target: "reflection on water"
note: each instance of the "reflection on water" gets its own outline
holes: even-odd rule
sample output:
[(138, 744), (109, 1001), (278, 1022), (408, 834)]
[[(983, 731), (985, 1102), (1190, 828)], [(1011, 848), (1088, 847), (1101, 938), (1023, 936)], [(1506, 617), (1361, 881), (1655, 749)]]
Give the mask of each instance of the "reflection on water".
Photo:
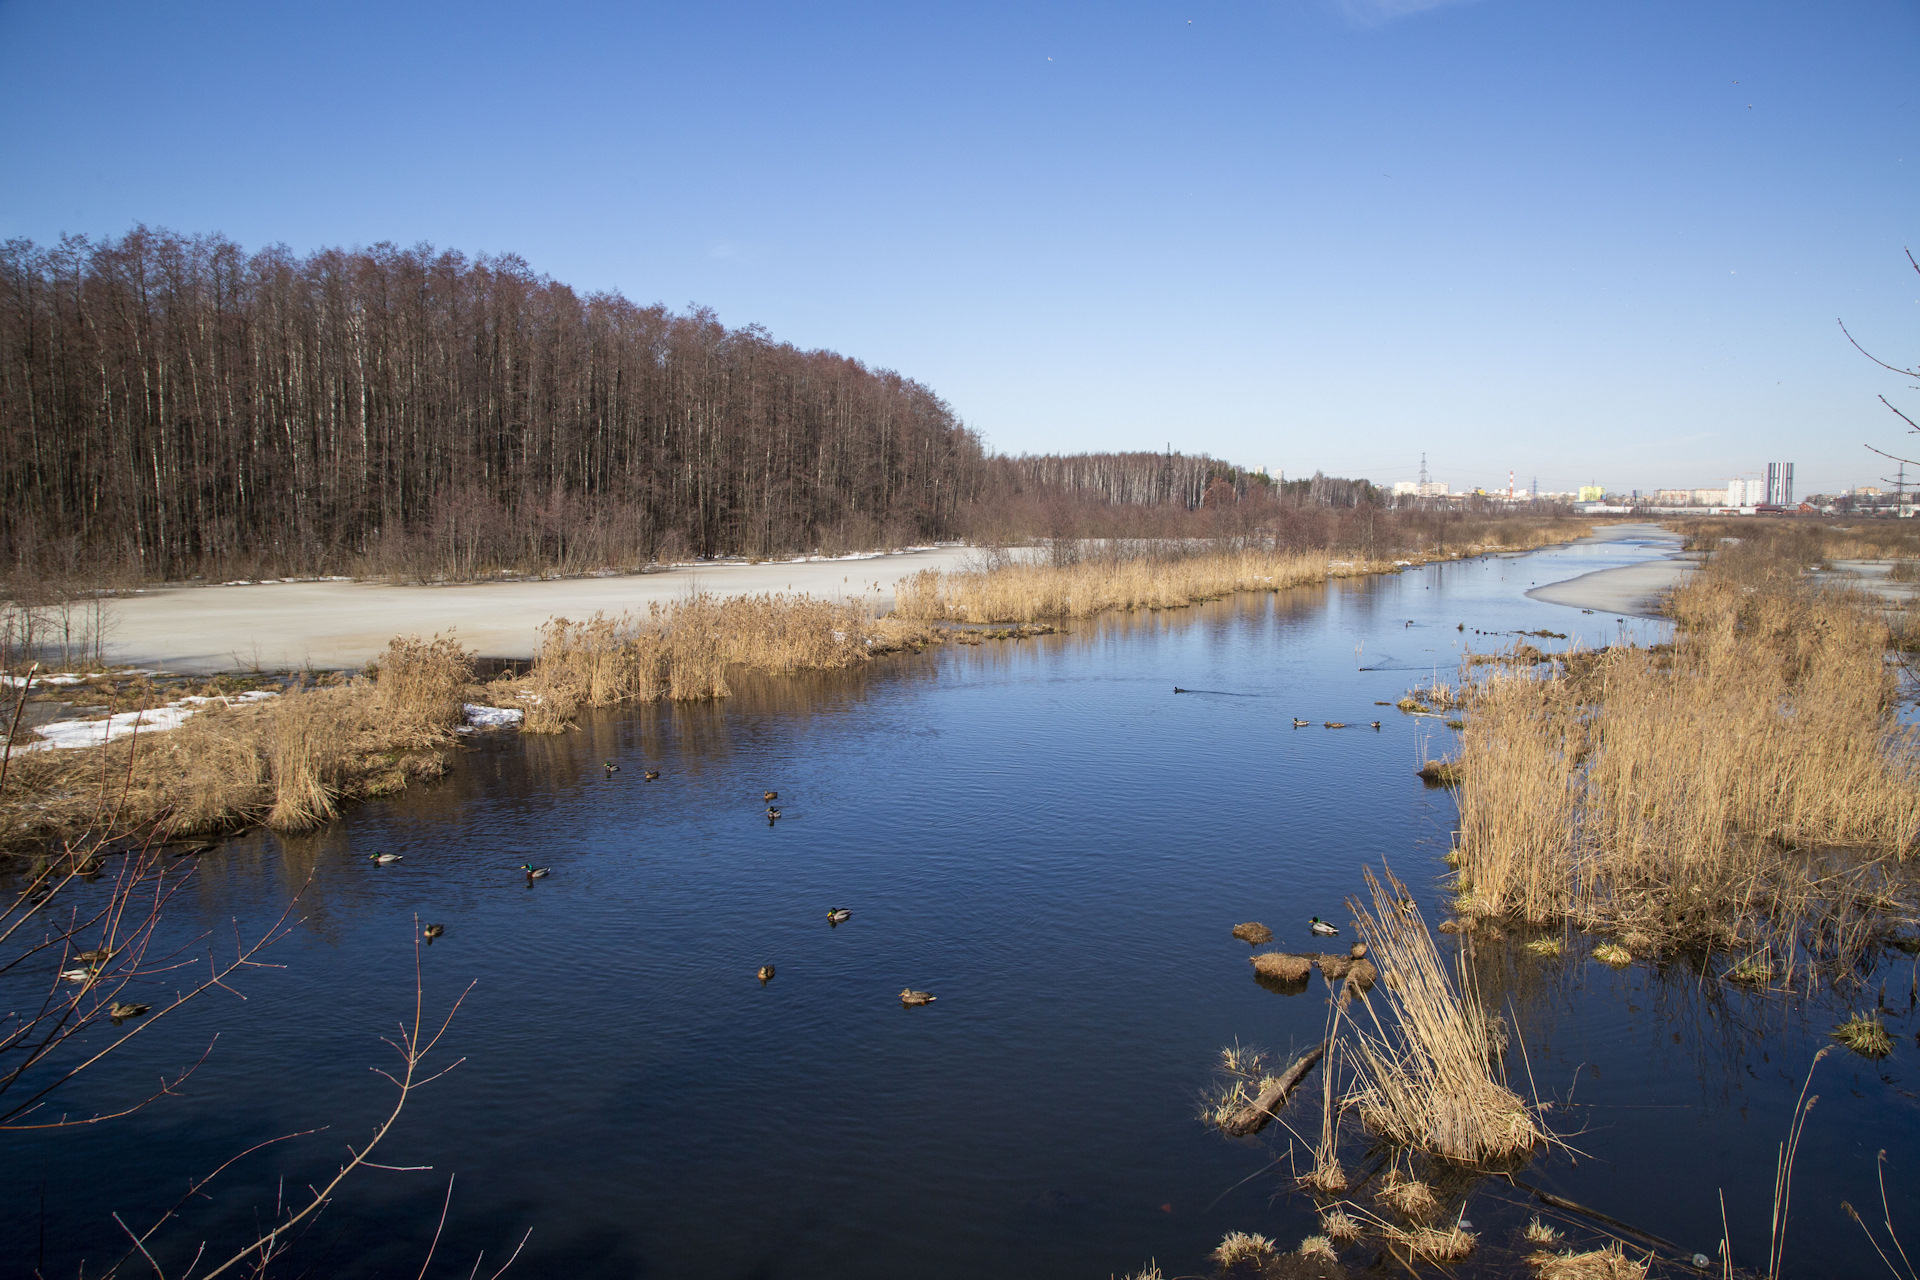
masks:
[[(1412, 776), (1423, 749), (1448, 750), (1448, 730), (1377, 705), (1515, 630), (1553, 629), (1592, 646), (1660, 627), (1526, 600), (1526, 587), (1653, 554), (1619, 544), (1505, 558), (1077, 624), (1069, 634), (896, 657), (844, 672), (737, 678), (729, 701), (602, 713), (561, 737), (477, 737), (454, 774), (299, 839), (252, 835), (225, 843), (170, 924), (186, 937), (267, 921), (297, 892), (302, 925), (240, 989), (160, 1026), (65, 1100), (73, 1111), (106, 1105), (219, 1042), (185, 1089), (124, 1122), (64, 1135), (9, 1135), (0, 1253), (69, 1276), (113, 1251), (112, 1213), (148, 1220), (192, 1177), (267, 1136), (332, 1126), (242, 1161), (169, 1242), (176, 1264), (202, 1239), (235, 1239), (280, 1192), (331, 1170), (381, 1111), (382, 1034), (410, 1007), (415, 914), (448, 930), (421, 958), (430, 1005), (477, 981), (446, 1043), (465, 1063), (411, 1105), (381, 1160), (432, 1172), (367, 1172), (349, 1184), (301, 1249), (321, 1274), (417, 1274), (451, 1173), (459, 1175), (436, 1266), (463, 1271), (534, 1233), (515, 1275), (1107, 1277), (1158, 1258), (1171, 1274), (1194, 1274), (1224, 1231), (1259, 1231), (1289, 1245), (1315, 1229), (1309, 1202), (1281, 1194), (1287, 1132), (1227, 1142), (1195, 1121), (1196, 1097), (1221, 1046), (1238, 1040), (1286, 1055), (1323, 1034), (1326, 984), (1316, 976), (1291, 998), (1259, 983), (1231, 926), (1263, 920), (1283, 950), (1314, 950), (1307, 917), (1338, 915), (1365, 865), (1390, 861), (1438, 919), (1452, 799)], [(1475, 942), (1475, 970), (1526, 1046), (1515, 1083), (1538, 1091), (1580, 1155), (1536, 1159), (1529, 1180), (1711, 1254), (1724, 1190), (1739, 1263), (1764, 1257), (1774, 1149), (1831, 1010), (1716, 985), (1682, 963), (1624, 969)], [(1882, 1066), (1830, 1057), (1803, 1147), (1794, 1275), (1855, 1275), (1878, 1265), (1837, 1202), (1874, 1203), (1872, 1152), (1920, 1157), (1920, 1121), (1905, 1073), (1915, 1024), (1892, 1014), (1902, 1047)], [(1526, 1211), (1516, 1191), (1461, 1186), (1490, 1267)], [(1911, 1177), (1893, 1187), (1895, 1218), (1918, 1219)], [(933, 991), (936, 1004), (903, 1009), (902, 987)], [(764, 821), (762, 790), (779, 791), (782, 821)], [(513, 869), (525, 861), (555, 869), (535, 885)]]

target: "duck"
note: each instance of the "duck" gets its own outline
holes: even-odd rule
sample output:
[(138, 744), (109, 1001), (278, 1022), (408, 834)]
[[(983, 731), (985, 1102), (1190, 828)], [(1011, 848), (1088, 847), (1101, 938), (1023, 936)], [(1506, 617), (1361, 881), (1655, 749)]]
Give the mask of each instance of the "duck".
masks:
[(1382, 721), (1376, 720), (1370, 723), (1370, 727), (1378, 732), (1382, 727)]
[(771, 790), (767, 790), (763, 792), (763, 801), (770, 803), (779, 799), (777, 791)]
[(1321, 919), (1317, 916), (1312, 916), (1310, 920), (1310, 930), (1314, 935), (1327, 936), (1337, 935), (1339, 931), (1337, 927)]
[(922, 991), (918, 991), (905, 987), (900, 994), (900, 1000), (904, 1006), (919, 1006), (929, 1004), (935, 1001), (936, 997), (930, 993)]
[(1292, 719), (1292, 724), (1294, 728), (1307, 727), (1311, 722), (1296, 717)]
[(603, 769), (609, 775), (620, 772), (620, 766), (614, 761), (610, 759), (603, 762)]
[(96, 971), (90, 967), (77, 967), (61, 971), (58, 976), (65, 981), (82, 983), (89, 982), (97, 976)]
[(661, 775), (659, 771), (653, 770), (645, 770), (643, 774), (644, 779), (648, 781), (654, 781), (659, 779)]
[(853, 913), (848, 909), (834, 907), (829, 909), (827, 916), (831, 925), (835, 926), (846, 921)]
[(384, 865), (403, 860), (404, 855), (383, 852), (369, 855), (369, 860), (378, 865)]
[(444, 924), (430, 923), (423, 928), (423, 937), (430, 943), (435, 939), (443, 935), (445, 931)]
[(103, 965), (112, 959), (116, 952), (105, 948), (101, 948), (74, 954), (73, 958), (78, 961), (91, 966)]
[(759, 967), (757, 974), (758, 979), (763, 985), (775, 976), (775, 967), (771, 964), (766, 964)]
[(519, 869), (524, 871), (529, 881), (541, 878), (545, 878), (550, 875), (551, 868), (536, 868), (529, 864), (522, 864)]
[(149, 1011), (151, 1005), (125, 1002), (115, 1002), (110, 1005), (108, 1012), (111, 1019), (117, 1024), (122, 1020), (139, 1016)]
[(774, 822), (782, 816), (780, 809), (770, 806), (766, 810), (766, 816), (770, 823)]
[(1347, 727), (1344, 722), (1330, 722), (1324, 722), (1325, 727), (1329, 729), (1339, 729)]

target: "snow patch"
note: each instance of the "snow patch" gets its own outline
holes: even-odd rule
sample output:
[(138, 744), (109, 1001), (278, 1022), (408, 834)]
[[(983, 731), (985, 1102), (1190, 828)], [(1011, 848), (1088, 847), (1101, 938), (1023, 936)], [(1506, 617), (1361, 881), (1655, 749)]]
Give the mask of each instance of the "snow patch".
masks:
[(16, 749), (23, 751), (82, 748), (95, 746), (135, 732), (156, 732), (174, 729), (209, 704), (235, 705), (258, 702), (280, 696), (277, 691), (257, 690), (229, 696), (189, 696), (158, 707), (114, 714), (100, 719), (52, 721), (35, 729), (42, 740)]
[(468, 729), (505, 727), (516, 726), (522, 723), (525, 712), (519, 709), (493, 707), (476, 704), (464, 704), (464, 708)]

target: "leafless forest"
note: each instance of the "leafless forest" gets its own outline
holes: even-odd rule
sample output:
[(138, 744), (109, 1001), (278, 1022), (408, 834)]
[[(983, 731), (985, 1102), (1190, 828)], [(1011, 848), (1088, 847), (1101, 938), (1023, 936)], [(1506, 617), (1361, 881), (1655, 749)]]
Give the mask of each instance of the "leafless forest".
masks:
[(227, 239), (137, 228), (119, 239), (6, 242), (0, 260), (0, 563), (12, 584), (331, 573), (462, 579), (499, 571), (581, 571), (685, 556), (853, 550), (962, 537), (1008, 542), (1036, 537), (1261, 537), (1284, 545), (1371, 548), (1380, 498), (1367, 482), (1320, 478), (1282, 484), (1209, 458), (1172, 452), (1010, 457), (992, 454), (931, 389), (833, 352), (800, 350), (753, 326), (729, 330), (703, 309), (681, 314), (609, 293), (582, 295), (511, 256), (474, 258), (426, 247), (247, 252)]

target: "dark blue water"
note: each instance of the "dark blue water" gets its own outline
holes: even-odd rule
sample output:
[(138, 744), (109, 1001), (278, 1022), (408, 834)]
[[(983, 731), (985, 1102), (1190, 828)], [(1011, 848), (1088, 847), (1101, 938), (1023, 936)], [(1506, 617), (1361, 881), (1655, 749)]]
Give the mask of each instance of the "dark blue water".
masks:
[[(1374, 704), (1507, 639), (1473, 633), (1548, 628), (1593, 644), (1658, 637), (1660, 624), (1532, 602), (1526, 588), (1672, 549), (1627, 542), (1474, 562), (1079, 625), (1069, 634), (884, 660), (854, 673), (745, 681), (726, 703), (608, 713), (563, 738), (480, 738), (451, 777), (299, 839), (257, 834), (224, 844), (167, 925), (180, 938), (262, 930), (297, 892), (299, 924), (229, 996), (215, 993), (73, 1086), (61, 1105), (77, 1115), (145, 1094), (159, 1075), (213, 1052), (181, 1090), (126, 1119), (60, 1135), (8, 1134), (0, 1178), (0, 1272), (92, 1275), (125, 1248), (111, 1214), (144, 1224), (177, 1200), (186, 1182), (265, 1137), (327, 1127), (242, 1160), (158, 1238), (171, 1275), (204, 1239), (229, 1250), (367, 1136), (392, 1092), (369, 1068), (393, 1065), (381, 1039), (412, 1006), (415, 916), (447, 925), (422, 956), (427, 1007), (439, 1012), (473, 983), (437, 1057), (462, 1064), (413, 1099), (377, 1159), (428, 1170), (359, 1172), (289, 1255), (288, 1274), (416, 1276), (455, 1176), (434, 1275), (488, 1274), (530, 1230), (515, 1276), (1108, 1277), (1157, 1259), (1170, 1274), (1194, 1274), (1225, 1231), (1261, 1231), (1289, 1247), (1315, 1228), (1309, 1203), (1284, 1193), (1288, 1134), (1228, 1142), (1197, 1122), (1198, 1096), (1221, 1047), (1239, 1040), (1284, 1054), (1322, 1036), (1326, 987), (1288, 998), (1258, 986), (1231, 925), (1264, 920), (1285, 948), (1308, 949), (1308, 916), (1345, 918), (1363, 866), (1391, 864), (1438, 916), (1452, 800), (1413, 777), (1421, 756), (1451, 749), (1445, 728)], [(1807, 1002), (1731, 991), (1686, 972), (1555, 962), (1483, 947), (1482, 977), (1525, 1041), (1511, 1056), (1516, 1086), (1556, 1103), (1550, 1119), (1577, 1152), (1543, 1153), (1523, 1176), (1687, 1247), (1713, 1253), (1724, 1200), (1739, 1265), (1764, 1266), (1775, 1153), (1812, 1054), (1848, 1003), (1872, 1005), (1872, 990)], [(1878, 1211), (1874, 1152), (1890, 1149), (1894, 1221), (1920, 1222), (1913, 1033), (1905, 972), (1888, 971), (1896, 1056), (1877, 1066), (1842, 1053), (1822, 1063), (1800, 1163), (1790, 1275), (1866, 1275), (1879, 1265), (1838, 1202)], [(1486, 1241), (1474, 1266), (1502, 1270), (1524, 1193), (1484, 1183), (1466, 1209)], [(905, 985), (936, 993), (931, 1007), (902, 1008)], [(783, 820), (763, 820), (761, 790), (779, 791)], [(531, 887), (513, 868), (528, 860), (554, 871)]]

